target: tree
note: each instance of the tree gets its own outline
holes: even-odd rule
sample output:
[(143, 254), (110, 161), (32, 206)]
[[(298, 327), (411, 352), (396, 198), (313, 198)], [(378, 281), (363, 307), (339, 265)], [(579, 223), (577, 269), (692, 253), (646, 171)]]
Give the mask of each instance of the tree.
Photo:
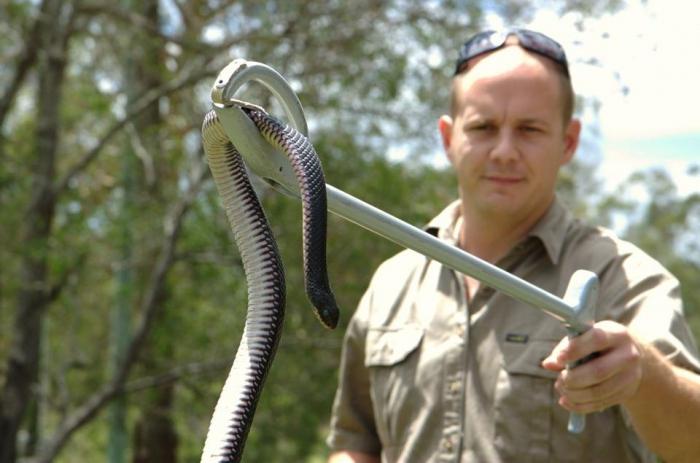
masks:
[(54, 183), (59, 126), (58, 122), (66, 60), (67, 47), (75, 17), (70, 10), (71, 4), (48, 0), (42, 3), (34, 26), (30, 28), (28, 43), (37, 45), (38, 52), (26, 50), (20, 58), (10, 87), (4, 96), (2, 108), (4, 118), (20, 81), (33, 61), (37, 60), (38, 76), (35, 101), (45, 102), (36, 113), (36, 125), (33, 132), (31, 171), (35, 173), (31, 186), (33, 193), (27, 205), (19, 241), (22, 254), (20, 265), (21, 282), (16, 294), (17, 306), (14, 324), (15, 334), (10, 345), (4, 383), (0, 400), (0, 461), (15, 461), (15, 441), (21, 421), (27, 409), (38, 375), (40, 344), (43, 314), (61, 289), (59, 285), (52, 285), (49, 279), (48, 247), (56, 208), (56, 191)]

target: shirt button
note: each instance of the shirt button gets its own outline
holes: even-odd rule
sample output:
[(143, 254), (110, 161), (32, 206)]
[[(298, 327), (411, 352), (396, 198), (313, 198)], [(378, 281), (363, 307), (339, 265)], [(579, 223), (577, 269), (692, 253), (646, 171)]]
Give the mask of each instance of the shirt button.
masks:
[(458, 324), (455, 330), (457, 336), (461, 338), (463, 338), (465, 333), (465, 326), (461, 324)]
[(443, 441), (443, 447), (446, 451), (451, 452), (454, 448), (454, 446), (453, 441), (451, 437), (446, 437)]
[(454, 381), (452, 381), (449, 385), (449, 392), (453, 394), (456, 394), (460, 389), (460, 382), (456, 380)]

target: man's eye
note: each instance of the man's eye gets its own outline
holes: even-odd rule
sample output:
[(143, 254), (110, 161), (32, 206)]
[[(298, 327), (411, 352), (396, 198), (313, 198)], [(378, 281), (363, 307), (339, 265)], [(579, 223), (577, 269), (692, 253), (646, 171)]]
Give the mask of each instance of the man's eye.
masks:
[(539, 127), (535, 126), (524, 126), (520, 129), (526, 132), (534, 133), (537, 132), (541, 132), (541, 130)]

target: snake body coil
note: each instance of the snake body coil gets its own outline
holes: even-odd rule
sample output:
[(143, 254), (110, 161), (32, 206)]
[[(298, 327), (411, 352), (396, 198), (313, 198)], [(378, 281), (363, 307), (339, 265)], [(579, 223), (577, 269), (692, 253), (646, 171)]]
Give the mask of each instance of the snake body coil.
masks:
[[(284, 272), (275, 241), (262, 208), (248, 178), (241, 156), (226, 135), (215, 112), (211, 111), (205, 117), (202, 132), (203, 144), (216, 185), (234, 234), (234, 238), (241, 255), (248, 285), (248, 308), (243, 335), (231, 369), (214, 411), (201, 460), (208, 462), (239, 462), (257, 403), (280, 338), (284, 314), (285, 296)], [(338, 323), (338, 309), (328, 283), (325, 259), (326, 207), (325, 184), (319, 160), (307, 139), (296, 131), (281, 124), (262, 111), (243, 108), (267, 141), (288, 155), (300, 185), (303, 213), (305, 278), (307, 293), (317, 315), (325, 326), (332, 328)]]

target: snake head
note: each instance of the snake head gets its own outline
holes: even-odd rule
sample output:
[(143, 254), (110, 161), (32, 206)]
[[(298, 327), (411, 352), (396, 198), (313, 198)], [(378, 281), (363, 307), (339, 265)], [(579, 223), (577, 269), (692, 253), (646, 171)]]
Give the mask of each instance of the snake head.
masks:
[(339, 310), (333, 293), (329, 290), (317, 288), (311, 289), (307, 287), (307, 294), (313, 306), (315, 315), (324, 326), (329, 329), (335, 329), (339, 320)]

